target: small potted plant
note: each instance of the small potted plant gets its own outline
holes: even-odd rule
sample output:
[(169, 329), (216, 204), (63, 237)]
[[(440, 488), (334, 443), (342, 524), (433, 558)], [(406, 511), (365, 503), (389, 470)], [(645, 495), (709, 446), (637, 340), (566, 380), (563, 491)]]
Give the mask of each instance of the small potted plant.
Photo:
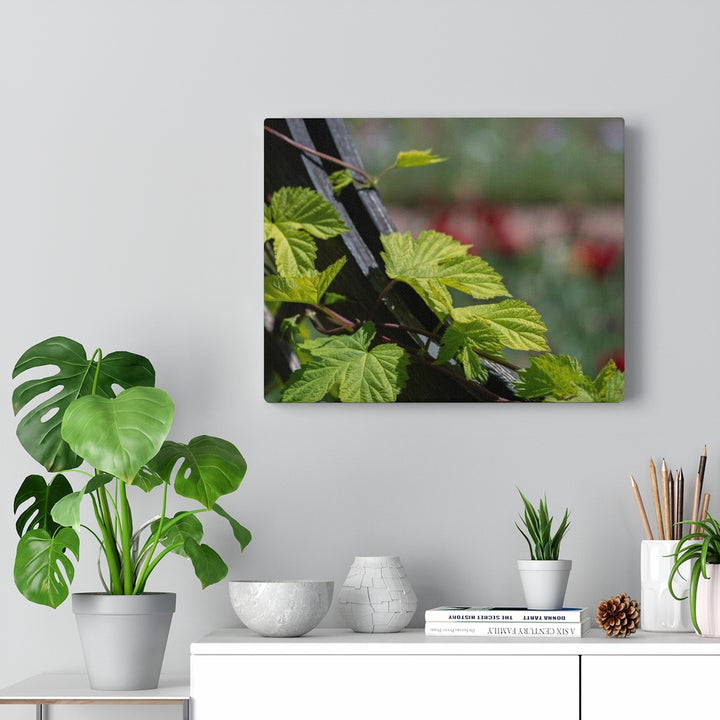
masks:
[(677, 573), (683, 580), (682, 567), (688, 562), (690, 567), (688, 593), (691, 621), (697, 633), (704, 637), (720, 637), (720, 565), (720, 525), (708, 512), (706, 519), (692, 523), (684, 520), (683, 524), (694, 524), (693, 530), (679, 541), (672, 556), (674, 561), (669, 575), (668, 586), (671, 595), (677, 600), (684, 600), (686, 597), (677, 597), (673, 587), (673, 579)]
[(570, 560), (559, 559), (560, 544), (569, 527), (569, 512), (567, 508), (556, 532), (552, 532), (553, 517), (549, 515), (546, 497), (541, 498), (537, 510), (518, 489), (524, 505), (524, 513), (521, 517), (525, 531), (516, 523), (518, 529), (528, 543), (531, 560), (518, 560), (518, 568), (528, 609), (545, 610), (562, 608), (572, 563)]
[[(17, 362), (12, 375), (27, 378), (13, 390), (14, 413), (22, 413), (17, 429), (18, 438), (27, 452), (53, 475), (48, 482), (40, 474), (27, 475), (15, 497), (16, 526), (19, 536), (13, 576), (19, 591), (31, 601), (55, 608), (67, 598), (80, 551), (80, 529), (85, 529), (100, 548), (98, 567), (104, 592), (73, 594), (73, 604), (92, 688), (124, 690), (156, 688), (175, 601), (174, 593), (148, 593), (147, 581), (159, 562), (171, 552), (189, 559), (203, 588), (224, 578), (229, 569), (217, 552), (202, 542), (203, 527), (197, 516), (210, 511), (227, 521), (242, 550), (250, 541), (252, 535), (217, 503), (220, 497), (236, 491), (246, 472), (246, 462), (239, 451), (231, 442), (203, 434), (185, 444), (168, 440), (174, 414), (174, 403), (166, 392), (154, 386), (155, 370), (147, 358), (128, 352), (114, 352), (104, 357), (99, 348), (89, 358), (81, 344), (65, 337), (53, 337), (28, 349)], [(131, 493), (148, 493), (157, 489), (159, 512), (145, 523), (136, 524), (131, 508)], [(168, 498), (171, 491), (194, 502), (193, 508), (169, 515)], [(97, 527), (89, 527), (80, 515), (85, 501)], [(81, 479), (75, 490), (64, 474), (75, 471)], [(110, 615), (111, 628), (104, 628), (104, 615)], [(80, 469), (85, 462), (90, 471)]]

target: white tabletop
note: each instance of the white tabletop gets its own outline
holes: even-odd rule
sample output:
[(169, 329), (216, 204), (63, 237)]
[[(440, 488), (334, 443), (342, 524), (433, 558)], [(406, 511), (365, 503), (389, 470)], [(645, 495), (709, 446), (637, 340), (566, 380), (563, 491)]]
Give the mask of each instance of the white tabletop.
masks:
[(395, 633), (358, 633), (345, 629), (317, 628), (300, 638), (268, 638), (262, 637), (245, 628), (227, 628), (214, 631), (191, 645), (191, 655), (301, 655), (330, 654), (371, 655), (375, 654), (432, 655), (442, 654), (455, 655), (720, 655), (720, 639), (702, 638), (693, 633), (652, 633), (639, 630), (627, 638), (608, 638), (600, 629), (593, 629), (581, 638), (548, 639), (544, 638), (442, 637), (426, 636), (423, 629), (408, 629)]
[(37, 675), (0, 690), (0, 704), (68, 704), (73, 703), (94, 704), (181, 704), (190, 698), (188, 677), (172, 676), (161, 677), (158, 688), (149, 690), (125, 691), (92, 690), (89, 686), (87, 676), (83, 674), (61, 674), (50, 673)]

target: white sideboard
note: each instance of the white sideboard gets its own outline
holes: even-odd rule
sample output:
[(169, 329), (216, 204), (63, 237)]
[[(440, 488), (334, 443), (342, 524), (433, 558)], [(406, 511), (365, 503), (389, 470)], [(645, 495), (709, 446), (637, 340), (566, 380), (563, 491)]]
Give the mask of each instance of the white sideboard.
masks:
[(693, 634), (637, 633), (625, 639), (608, 639), (597, 629), (582, 638), (555, 640), (427, 637), (422, 630), (412, 629), (390, 634), (363, 634), (345, 630), (318, 628), (302, 638), (262, 638), (243, 628), (217, 630), (191, 645), (191, 710), (193, 720), (216, 720), (227, 717), (307, 717), (351, 720), (454, 717), (461, 718), (501, 717), (564, 720), (603, 720), (621, 710), (644, 717), (677, 717), (689, 710), (689, 682), (695, 687), (713, 687), (720, 670), (720, 640), (699, 638)]

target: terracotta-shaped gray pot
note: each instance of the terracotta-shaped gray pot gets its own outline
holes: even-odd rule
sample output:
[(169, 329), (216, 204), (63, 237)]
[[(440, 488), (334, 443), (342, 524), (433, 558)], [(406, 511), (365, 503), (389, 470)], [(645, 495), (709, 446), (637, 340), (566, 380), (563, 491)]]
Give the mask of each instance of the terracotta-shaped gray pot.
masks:
[(102, 690), (140, 690), (157, 688), (170, 626), (176, 603), (176, 596), (172, 593), (146, 593), (138, 595), (111, 595), (103, 593), (77, 593), (72, 595), (72, 606), (76, 619), (91, 688)]

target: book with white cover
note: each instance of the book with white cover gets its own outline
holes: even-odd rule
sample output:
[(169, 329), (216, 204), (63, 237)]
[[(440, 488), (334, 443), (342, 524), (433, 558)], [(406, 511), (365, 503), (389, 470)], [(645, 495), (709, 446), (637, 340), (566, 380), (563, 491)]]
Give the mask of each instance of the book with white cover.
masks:
[(562, 622), (554, 623), (537, 623), (525, 624), (517, 622), (501, 623), (465, 621), (431, 621), (425, 623), (425, 634), (432, 636), (449, 636), (527, 638), (537, 637), (551, 639), (574, 638), (582, 637), (590, 628), (590, 619), (586, 618), (583, 622), (575, 623)]
[(425, 621), (440, 621), (444, 622), (461, 621), (488, 622), (520, 622), (525, 623), (572, 622), (579, 623), (588, 616), (588, 608), (564, 608), (556, 610), (531, 610), (520, 607), (507, 607), (487, 606), (483, 607), (463, 606), (443, 606), (425, 610)]

